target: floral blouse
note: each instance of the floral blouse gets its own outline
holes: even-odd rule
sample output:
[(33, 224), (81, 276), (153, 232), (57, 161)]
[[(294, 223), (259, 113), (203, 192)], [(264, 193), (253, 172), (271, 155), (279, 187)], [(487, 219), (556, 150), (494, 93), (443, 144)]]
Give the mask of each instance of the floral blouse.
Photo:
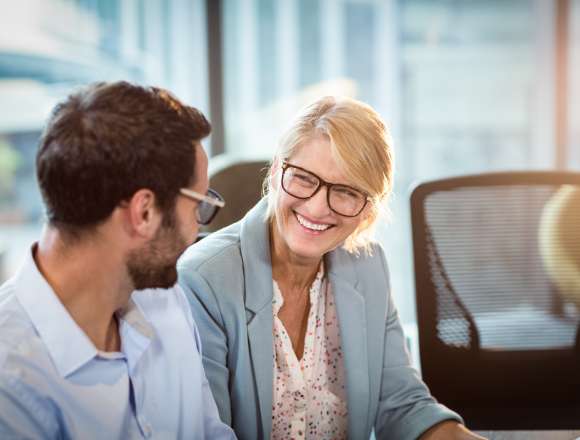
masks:
[(290, 338), (278, 315), (283, 303), (283, 298), (276, 282), (274, 281), (273, 313), (274, 317), (274, 364), (272, 426), (272, 439), (347, 439), (347, 410), (344, 365), (336, 309), (331, 289), (324, 276), (324, 268), (322, 264), (320, 269), (310, 289), (310, 308), (307, 325), (303, 357), (299, 360), (294, 352)]

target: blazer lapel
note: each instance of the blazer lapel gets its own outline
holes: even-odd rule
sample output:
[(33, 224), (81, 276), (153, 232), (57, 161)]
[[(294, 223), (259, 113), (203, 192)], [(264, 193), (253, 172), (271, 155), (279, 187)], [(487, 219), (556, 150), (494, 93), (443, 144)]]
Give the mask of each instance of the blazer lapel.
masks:
[(361, 434), (367, 431), (370, 390), (367, 345), (367, 323), (364, 298), (357, 290), (356, 274), (352, 266), (344, 257), (341, 250), (337, 250), (330, 253), (327, 262), (329, 266), (328, 274), (337, 308), (341, 342), (345, 365), (348, 414), (348, 439), (355, 439), (361, 438)]
[(273, 312), (272, 307), (273, 287), (269, 241), (269, 229), (268, 224), (264, 219), (267, 200), (263, 199), (248, 213), (241, 224), (240, 245), (244, 269), (245, 289), (245, 303), (250, 354), (258, 396), (263, 436), (269, 438), (271, 430), (273, 373), (274, 366), (273, 349)]

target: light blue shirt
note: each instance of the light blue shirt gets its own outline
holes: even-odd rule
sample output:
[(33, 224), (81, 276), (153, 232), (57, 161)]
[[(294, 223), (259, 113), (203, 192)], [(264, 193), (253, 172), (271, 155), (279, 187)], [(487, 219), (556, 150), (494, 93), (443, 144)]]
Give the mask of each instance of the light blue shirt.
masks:
[(183, 292), (177, 287), (166, 290), (154, 289), (135, 292), (126, 308), (118, 313), (122, 352), (114, 353), (99, 352), (69, 314), (37, 268), (30, 252), (24, 264), (16, 275), (0, 287), (0, 438), (53, 439), (139, 439), (143, 438), (166, 439), (232, 439), (234, 435), (230, 428), (221, 421), (202, 366), (199, 337)]

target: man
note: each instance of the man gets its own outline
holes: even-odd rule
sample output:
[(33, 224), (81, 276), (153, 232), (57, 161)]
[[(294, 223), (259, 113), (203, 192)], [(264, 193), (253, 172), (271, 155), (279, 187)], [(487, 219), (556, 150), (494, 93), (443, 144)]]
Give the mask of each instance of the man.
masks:
[(149, 438), (233, 438), (232, 430), (220, 421), (201, 362), (199, 337), (184, 296), (180, 289), (132, 291), (150, 288), (169, 288), (177, 282), (176, 260), (198, 234), (198, 223), (207, 223), (223, 203), (215, 192), (208, 195), (207, 157), (199, 142), (210, 133), (210, 125), (200, 111), (182, 104), (165, 90), (122, 83), (99, 83), (77, 92), (56, 107), (48, 123), (37, 153), (37, 176), (47, 212), (47, 225), (18, 273), (0, 288), (0, 438), (97, 438), (116, 439)]

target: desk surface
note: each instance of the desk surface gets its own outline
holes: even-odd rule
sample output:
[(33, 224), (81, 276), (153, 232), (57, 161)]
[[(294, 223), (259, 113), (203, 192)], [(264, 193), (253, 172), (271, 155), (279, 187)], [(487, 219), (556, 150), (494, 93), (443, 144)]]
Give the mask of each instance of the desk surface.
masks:
[(481, 435), (490, 440), (575, 440), (580, 437), (580, 430), (566, 430), (562, 431), (477, 431), (478, 434)]

